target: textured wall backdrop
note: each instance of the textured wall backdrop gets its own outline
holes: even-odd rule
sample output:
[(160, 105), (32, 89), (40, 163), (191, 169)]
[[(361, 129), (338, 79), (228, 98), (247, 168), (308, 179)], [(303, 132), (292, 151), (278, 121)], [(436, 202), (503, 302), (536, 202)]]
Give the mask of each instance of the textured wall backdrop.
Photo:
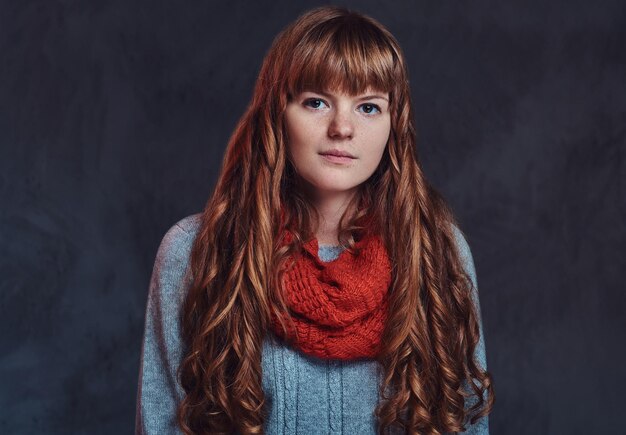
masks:
[[(0, 432), (4, 434), (133, 433), (135, 399), (147, 288), (156, 250), (165, 231), (183, 216), (201, 211), (213, 187), (228, 137), (248, 102), (261, 61), (275, 34), (305, 9), (321, 3), (282, 1), (253, 2), (97, 1), (4, 1), (0, 2), (0, 268)], [(624, 428), (625, 354), (626, 180), (624, 166), (626, 147), (626, 9), (624, 1), (582, 2), (572, 1), (454, 2), (406, 0), (401, 2), (353, 1), (340, 3), (375, 16), (397, 36), (408, 59), (419, 139), (418, 152), (431, 181), (451, 203), (468, 237), (477, 269), (489, 369), (494, 374), (497, 402), (490, 420), (493, 434), (596, 434)]]

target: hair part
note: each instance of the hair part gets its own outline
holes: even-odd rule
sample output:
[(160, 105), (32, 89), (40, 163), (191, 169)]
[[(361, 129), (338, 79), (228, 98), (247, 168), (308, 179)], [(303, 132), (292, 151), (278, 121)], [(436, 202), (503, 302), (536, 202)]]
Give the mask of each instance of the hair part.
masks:
[[(408, 433), (440, 433), (444, 431), (461, 431), (470, 417), (473, 422), (492, 411), (494, 396), (491, 375), (477, 364), (473, 356), (479, 339), (478, 312), (471, 299), (472, 283), (464, 269), (455, 241), (455, 218), (439, 193), (427, 182), (418, 160), (407, 70), (402, 52), (395, 38), (376, 20), (341, 7), (329, 6), (307, 11), (276, 37), (262, 64), (250, 104), (230, 137), (215, 189), (204, 208), (201, 225), (193, 245), (190, 262), (193, 277), (182, 307), (181, 329), (186, 349), (178, 372), (185, 396), (179, 406), (177, 420), (183, 433), (262, 433), (268, 410), (262, 386), (261, 358), (263, 341), (268, 338), (270, 314), (289, 318), (280, 283), (289, 257), (302, 253), (302, 246), (314, 233), (319, 217), (304, 192), (300, 180), (288, 158), (284, 113), (290, 97), (304, 90), (338, 90), (355, 96), (369, 88), (390, 93), (391, 133), (379, 167), (354, 196), (339, 223), (339, 241), (347, 249), (352, 249), (367, 225), (381, 235), (393, 266), (393, 279), (390, 291), (388, 320), (383, 339), (384, 346), (378, 358), (385, 376), (379, 393), (383, 399), (375, 411), (381, 435), (394, 426), (403, 428)], [(290, 244), (283, 246), (280, 236), (285, 227), (295, 236)], [(474, 406), (466, 410), (465, 404), (470, 395), (477, 398)]]
[(308, 31), (302, 35), (296, 34), (292, 36), (301, 39), (290, 61), (290, 67), (286, 76), (287, 88), (290, 94), (294, 95), (308, 89), (322, 90), (329, 89), (352, 95), (364, 93), (367, 88), (383, 91), (392, 91), (394, 87), (394, 79), (398, 77), (396, 67), (401, 67), (399, 59), (383, 28), (377, 26), (373, 20), (363, 17), (341, 15), (321, 22), (311, 29), (303, 28), (300, 32)]

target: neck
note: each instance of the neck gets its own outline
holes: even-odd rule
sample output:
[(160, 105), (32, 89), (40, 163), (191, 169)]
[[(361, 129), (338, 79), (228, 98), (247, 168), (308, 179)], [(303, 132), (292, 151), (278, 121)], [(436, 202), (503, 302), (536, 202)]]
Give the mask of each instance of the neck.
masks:
[(352, 188), (348, 190), (336, 191), (320, 190), (305, 180), (300, 178), (298, 188), (302, 189), (306, 196), (314, 207), (319, 215), (319, 220), (315, 234), (318, 241), (318, 245), (335, 246), (339, 245), (338, 232), (339, 220), (349, 205), (352, 199), (358, 190), (358, 186)]
[(316, 232), (316, 236), (319, 245), (339, 245), (338, 231), (340, 218), (345, 212), (354, 193), (341, 192), (340, 194), (328, 195), (322, 198), (318, 197), (314, 205), (320, 216), (320, 220)]

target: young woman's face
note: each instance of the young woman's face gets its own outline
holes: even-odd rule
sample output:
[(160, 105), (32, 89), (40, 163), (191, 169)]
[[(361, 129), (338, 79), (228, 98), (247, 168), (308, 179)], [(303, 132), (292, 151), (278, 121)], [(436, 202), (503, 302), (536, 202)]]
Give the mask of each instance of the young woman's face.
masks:
[[(389, 93), (370, 91), (354, 96), (332, 92), (311, 92), (307, 91), (294, 96), (287, 106), (285, 116), (288, 138), (288, 150), (297, 173), (306, 180), (316, 194), (324, 196), (341, 192), (352, 193), (373, 174), (380, 162), (390, 134)], [(350, 154), (352, 158), (337, 158), (324, 154), (336, 150)]]

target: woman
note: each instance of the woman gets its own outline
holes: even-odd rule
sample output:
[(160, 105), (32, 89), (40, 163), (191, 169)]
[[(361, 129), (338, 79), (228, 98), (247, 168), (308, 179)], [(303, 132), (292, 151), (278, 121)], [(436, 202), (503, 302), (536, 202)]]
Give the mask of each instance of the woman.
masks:
[(467, 430), (471, 433), (488, 433), (487, 416), (495, 402), (491, 376), (487, 371), (474, 266), (468, 245), (444, 199), (426, 182), (415, 151), (415, 135), (405, 59), (396, 40), (383, 26), (371, 18), (337, 7), (322, 7), (305, 13), (278, 35), (263, 62), (251, 102), (228, 143), (219, 179), (203, 213), (182, 219), (167, 232), (158, 251), (149, 292), (138, 397), (137, 433), (390, 433), (438, 433)]

